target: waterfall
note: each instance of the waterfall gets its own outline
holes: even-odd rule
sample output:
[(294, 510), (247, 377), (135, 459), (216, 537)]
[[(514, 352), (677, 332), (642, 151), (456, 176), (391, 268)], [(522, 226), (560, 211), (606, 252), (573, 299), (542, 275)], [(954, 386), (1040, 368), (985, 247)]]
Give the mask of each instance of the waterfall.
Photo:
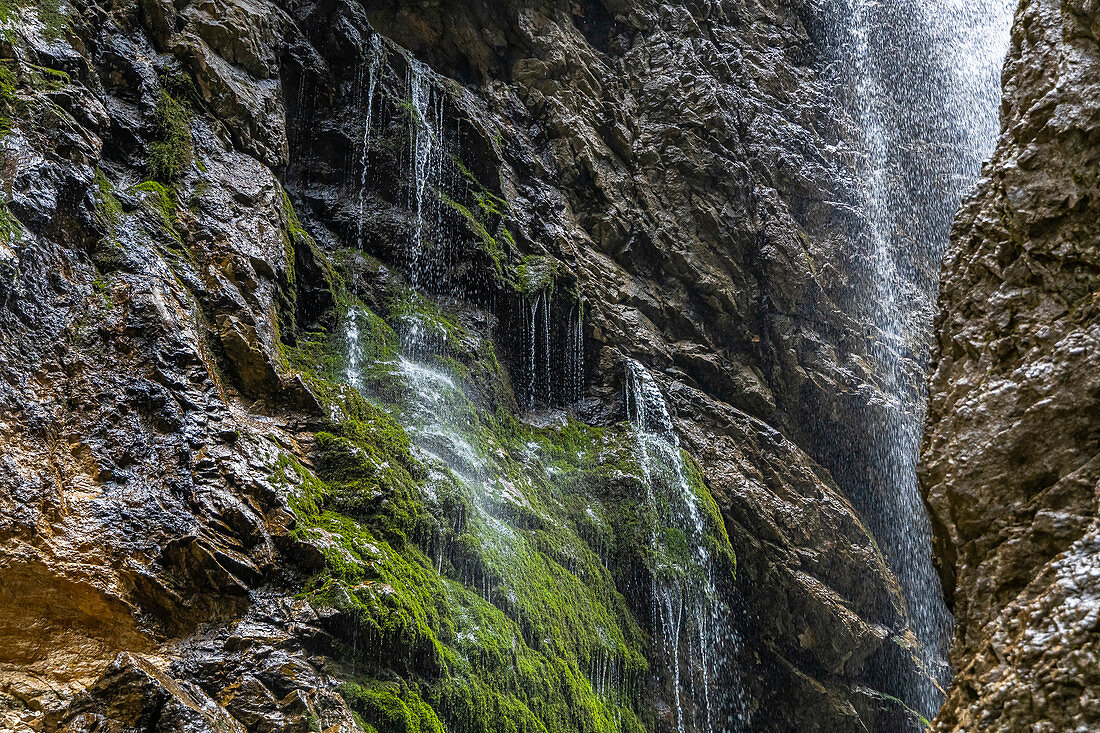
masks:
[(583, 319), (583, 305), (579, 300), (571, 307), (566, 339), (566, 354), (565, 383), (564, 392), (569, 403), (574, 403), (582, 398), (584, 382), (584, 342)]
[(373, 117), (373, 105), (383, 58), (383, 50), (381, 38), (376, 34), (372, 33), (365, 62), (367, 66), (367, 87), (365, 99), (365, 111), (363, 117), (363, 130), (360, 161), (360, 181), (358, 201), (357, 246), (362, 249), (364, 216), (365, 194), (367, 189), (368, 155), (371, 145), (371, 136)]
[(637, 451), (646, 485), (646, 504), (650, 515), (654, 574), (652, 604), (653, 637), (665, 669), (670, 672), (677, 733), (730, 732), (744, 729), (744, 695), (730, 667), (730, 658), (737, 644), (728, 603), (718, 585), (718, 563), (708, 547), (706, 522), (696, 494), (691, 486), (672, 419), (663, 395), (648, 371), (635, 360), (627, 361), (626, 402), (629, 421), (634, 425), (637, 441)]
[[(437, 220), (441, 213), (437, 199), (439, 190), (442, 186), (445, 159), (443, 145), (443, 104), (432, 82), (432, 73), (422, 62), (409, 57), (407, 78), (409, 125), (410, 167), (409, 176), (412, 220), (412, 232), (410, 280), (414, 286), (435, 286), (445, 264), (440, 257), (427, 255), (424, 251), (425, 224), (430, 212), (434, 212)], [(437, 225), (433, 233), (439, 234)]]
[(1006, 50), (1014, 0), (947, 0), (933, 4), (919, 0), (847, 0), (836, 32), (834, 69), (851, 115), (858, 124), (862, 157), (853, 170), (855, 198), (863, 218), (859, 239), (857, 270), (864, 270), (870, 285), (848, 295), (847, 309), (865, 323), (875, 384), (864, 416), (856, 468), (834, 467), (834, 473), (865, 515), (901, 585), (917, 647), (914, 652), (921, 667), (940, 684), (917, 678), (892, 680), (904, 702), (930, 719), (938, 709), (950, 672), (945, 660), (952, 624), (931, 559), (931, 527), (918, 490), (916, 469), (923, 427), (927, 357), (938, 284), (939, 265), (948, 242), (952, 217), (992, 149), (999, 126), (1000, 66)]
[(526, 412), (568, 406), (580, 399), (583, 390), (584, 370), (584, 336), (580, 301), (571, 304), (566, 321), (560, 323), (553, 314), (559, 301), (550, 289), (546, 288), (532, 294), (523, 295), (520, 300), (522, 322), (517, 323), (521, 372), (516, 383), (518, 401)]
[(536, 406), (537, 392), (537, 366), (536, 347), (538, 342), (537, 331), (538, 298), (528, 301), (525, 310), (525, 336), (527, 345), (524, 368), (525, 376), (528, 382), (524, 401), (524, 405), (527, 410), (532, 410)]
[(542, 384), (541, 397), (545, 404), (550, 405), (553, 397), (551, 366), (551, 341), (550, 298), (544, 290), (538, 298), (541, 305), (542, 319), (541, 327), (543, 340), (542, 347), (543, 347), (541, 364)]

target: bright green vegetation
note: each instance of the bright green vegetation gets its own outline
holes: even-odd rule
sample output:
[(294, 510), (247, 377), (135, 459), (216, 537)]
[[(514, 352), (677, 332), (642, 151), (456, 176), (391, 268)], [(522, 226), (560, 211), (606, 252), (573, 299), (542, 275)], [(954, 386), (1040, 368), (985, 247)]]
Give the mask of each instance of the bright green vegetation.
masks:
[(156, 181), (146, 181), (136, 186), (132, 189), (147, 194), (145, 198), (146, 205), (157, 215), (165, 233), (182, 246), (182, 238), (176, 226), (178, 210), (175, 190)]
[(17, 90), (17, 77), (13, 66), (15, 62), (0, 62), (0, 135), (9, 133), (13, 124), (13, 118), (16, 114), (19, 101)]
[(6, 202), (0, 201), (0, 243), (8, 245), (12, 244), (22, 233), (22, 226), (10, 209)]
[(292, 289), (296, 281), (295, 271), (295, 252), (297, 247), (310, 247), (314, 246), (313, 238), (304, 228), (285, 190), (281, 189), (283, 201), (283, 208), (286, 219), (286, 228), (284, 236), (284, 248), (286, 252), (286, 256), (289, 284)]
[(516, 241), (505, 221), (508, 209), (508, 203), (484, 186), (461, 160), (454, 156), (453, 162), (461, 173), (466, 186), (467, 204), (443, 193), (442, 202), (458, 213), (478, 240), (482, 250), (489, 259), (498, 280), (507, 281), (509, 276), (509, 261), (516, 248)]
[[(317, 332), (286, 353), (337, 417), (328, 431), (316, 435), (311, 471), (289, 457), (277, 467), (293, 490), (299, 534), (324, 548), (325, 569), (310, 580), (305, 592), (315, 603), (341, 610), (347, 617), (344, 694), (368, 731), (581, 731), (645, 731), (639, 693), (647, 677), (646, 639), (618, 588), (616, 575), (645, 560), (647, 528), (637, 518), (640, 477), (629, 430), (592, 428), (573, 421), (563, 428), (538, 429), (518, 423), (505, 409), (490, 409), (480, 393), (472, 401), (459, 386), (449, 404), (489, 478), (470, 484), (438, 462), (417, 460), (408, 429), (418, 428), (417, 417), (402, 408), (407, 393), (365, 390), (375, 403), (340, 382), (348, 366), (347, 339)], [(401, 331), (411, 320), (449, 336), (437, 366), (503, 376), (498, 364), (478, 366), (493, 346), (457, 325), (459, 316), (418, 295), (398, 289), (383, 300), (389, 321)], [(387, 321), (352, 299), (341, 304), (342, 319), (356, 313), (362, 366), (391, 372), (400, 339)]]
[[(285, 281), (281, 282), (276, 294), (277, 302), (278, 327), (283, 334), (294, 334), (298, 332), (297, 322), (299, 306), (298, 277), (298, 264), (300, 255), (304, 261), (318, 263), (321, 269), (320, 276), (313, 281), (318, 284), (322, 281), (328, 291), (323, 298), (329, 303), (338, 302), (338, 279), (326, 258), (316, 256), (317, 246), (313, 238), (304, 228), (285, 190), (281, 189), (284, 215), (282, 231), (282, 238), (285, 256)], [(200, 179), (197, 187), (201, 187), (206, 179)], [(316, 299), (319, 294), (315, 291), (310, 295)]]
[(915, 723), (925, 730), (932, 730), (932, 722), (923, 715), (908, 706), (899, 698), (877, 690), (866, 688), (865, 691), (869, 696), (879, 699), (889, 706), (895, 706), (899, 708)]
[(61, 37), (68, 28), (70, 20), (63, 10), (61, 0), (38, 0), (34, 3), (39, 19), (44, 25), (46, 38), (51, 40)]
[(518, 291), (529, 294), (535, 294), (545, 290), (552, 291), (562, 268), (558, 261), (550, 257), (534, 255), (530, 255), (522, 258), (516, 273), (516, 286)]
[(156, 140), (149, 144), (148, 170), (151, 177), (160, 183), (168, 184), (180, 178), (193, 160), (193, 141), (190, 129), (191, 113), (186, 103), (178, 99), (162, 89), (158, 96), (155, 123)]
[(49, 115), (62, 119), (67, 119), (67, 115), (54, 104), (35, 97), (35, 93), (57, 91), (69, 83), (69, 76), (65, 72), (13, 59), (0, 59), (0, 136), (6, 135), (12, 128), (16, 119), (32, 118), (38, 124), (49, 124)]
[(95, 172), (95, 214), (100, 225), (107, 230), (109, 237), (113, 240), (116, 235), (116, 231), (123, 213), (121, 204), (114, 192), (113, 186), (102, 170), (97, 168)]
[(716, 502), (705, 484), (702, 471), (697, 462), (686, 451), (680, 450), (686, 478), (691, 489), (706, 520), (708, 531), (707, 539), (709, 550), (714, 557), (721, 558), (724, 565), (732, 570), (736, 567), (736, 560), (726, 527), (719, 508)]
[[(62, 36), (69, 27), (70, 20), (62, 8), (61, 0), (0, 0), (0, 25), (7, 25), (15, 19), (28, 8), (33, 8), (43, 27), (44, 35), (47, 40), (54, 40)], [(14, 37), (14, 33), (9, 29), (6, 34), (10, 40)]]

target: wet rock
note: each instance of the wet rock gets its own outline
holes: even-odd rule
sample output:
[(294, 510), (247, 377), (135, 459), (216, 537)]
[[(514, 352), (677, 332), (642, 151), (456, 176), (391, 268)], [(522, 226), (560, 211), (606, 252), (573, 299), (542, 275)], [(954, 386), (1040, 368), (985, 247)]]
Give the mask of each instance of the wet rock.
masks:
[(951, 657), (959, 675), (936, 725), (941, 730), (1091, 730), (1100, 725), (1096, 696), (1100, 631), (1095, 622), (1100, 580), (1096, 572), (1098, 527), (1096, 487), (1100, 481), (1100, 435), (1097, 431), (1100, 341), (1095, 294), (1100, 282), (1095, 221), (1097, 215), (1098, 101), (1095, 85), (1100, 55), (1094, 30), (1100, 17), (1094, 4), (1029, 0), (1017, 12), (1011, 49), (1004, 73), (1003, 135), (978, 189), (959, 214), (944, 272), (936, 354), (923, 463), (923, 487), (937, 525), (938, 558), (958, 623)]
[(128, 654), (119, 656), (107, 669), (102, 677), (75, 702), (52, 730), (62, 733), (91, 733), (99, 731), (126, 733), (141, 731), (171, 731), (181, 733), (244, 733), (247, 729), (227, 715), (223, 709), (194, 685), (178, 682), (166, 675), (148, 660)]

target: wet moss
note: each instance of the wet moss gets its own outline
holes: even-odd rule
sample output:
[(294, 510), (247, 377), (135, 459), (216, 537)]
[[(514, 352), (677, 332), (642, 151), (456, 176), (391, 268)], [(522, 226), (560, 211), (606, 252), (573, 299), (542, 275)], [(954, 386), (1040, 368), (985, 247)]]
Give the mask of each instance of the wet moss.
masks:
[(6, 245), (12, 245), (17, 239), (21, 237), (23, 229), (22, 225), (11, 211), (7, 202), (0, 200), (0, 242)]
[(353, 320), (357, 330), (358, 376), (362, 381), (359, 387), (390, 404), (400, 401), (408, 388), (394, 364), (400, 349), (400, 338), (388, 324), (359, 300), (340, 288), (336, 297), (337, 305), (329, 320), (336, 324), (336, 328), (321, 328), (297, 336), (295, 345), (283, 345), (283, 353), (289, 365), (300, 373), (316, 395), (334, 411), (345, 414), (344, 401), (359, 399), (358, 394), (346, 386), (350, 364), (348, 334), (344, 327)]
[[(44, 37), (48, 40), (55, 40), (61, 37), (69, 28), (71, 21), (65, 11), (61, 0), (0, 0), (0, 24), (7, 25), (21, 16), (28, 9), (32, 9), (42, 25)], [(15, 40), (16, 29), (9, 28), (4, 32), (9, 41)]]
[[(325, 546), (326, 569), (308, 583), (307, 593), (316, 603), (340, 609), (349, 620), (347, 638), (355, 649), (346, 660), (357, 686), (346, 688), (349, 701), (367, 724), (389, 731), (392, 725), (435, 725), (417, 702), (424, 702), (448, 731), (582, 731), (594, 733), (643, 729), (636, 709), (636, 687), (645, 671), (644, 638), (602, 561), (569, 526), (554, 518), (559, 501), (550, 484), (529, 487), (525, 519), (520, 506), (503, 499), (501, 509), (512, 518), (503, 524), (481, 510), (469, 488), (445, 472), (431, 477), (413, 456), (409, 436), (381, 410), (368, 408), (363, 415), (346, 418), (330, 433), (317, 434), (313, 472), (287, 461), (299, 486), (292, 503), (299, 520), (299, 534)], [(563, 456), (574, 455), (582, 431), (576, 427), (567, 446), (556, 447), (555, 435), (520, 426), (510, 415), (485, 415), (470, 405), (480, 448), (506, 482), (531, 469), (532, 449)], [(403, 683), (383, 682), (388, 674), (397, 674)]]
[(193, 158), (193, 140), (190, 128), (191, 120), (191, 113), (187, 104), (162, 89), (158, 95), (154, 121), (155, 140), (149, 144), (148, 172), (153, 179), (163, 184), (168, 184), (180, 178), (189, 166)]
[(106, 231), (108, 239), (114, 242), (117, 238), (116, 232), (122, 217), (123, 212), (121, 204), (114, 192), (113, 185), (101, 169), (96, 167), (94, 182), (95, 182), (95, 215), (97, 223)]
[[(653, 729), (654, 717), (641, 692), (650, 684), (647, 657), (650, 642), (631, 609), (648, 608), (654, 573), (662, 566), (692, 567), (688, 537), (671, 529), (654, 542), (658, 511), (646, 501), (646, 482), (637, 454), (637, 436), (630, 426), (593, 427), (572, 419), (558, 427), (536, 428), (516, 420), (514, 403), (482, 398), (508, 388), (492, 344), (454, 303), (434, 300), (389, 281), (381, 292), (367, 294), (381, 315), (347, 294), (327, 321), (341, 326), (303, 335), (286, 353), (324, 404), (331, 423), (316, 436), (309, 469), (289, 460), (285, 465), (300, 536), (323, 549), (326, 567), (308, 581), (304, 594), (316, 604), (339, 610), (336, 627), (344, 645), (337, 657), (351, 685), (344, 692), (367, 726), (381, 730), (440, 724), (453, 733), (515, 731), (607, 733)], [(706, 517), (709, 543), (732, 563), (732, 550), (717, 508), (696, 465), (687, 459), (686, 477)], [(446, 426), (416, 404), (414, 387), (445, 392)], [(424, 384), (402, 374), (402, 357), (452, 377)], [(349, 330), (358, 344), (352, 381)]]
[(685, 451), (681, 450), (685, 476), (706, 521), (706, 534), (710, 552), (722, 560), (723, 565), (733, 571), (736, 567), (736, 557), (720, 510), (705, 482), (702, 470), (693, 457)]
[(430, 706), (425, 703), (418, 694), (403, 683), (378, 683), (367, 685), (346, 683), (339, 690), (365, 726), (371, 726), (375, 729), (397, 733), (445, 733), (445, 728)]
[(453, 161), (466, 183), (464, 201), (447, 195), (442, 196), (443, 202), (461, 216), (471, 231), (477, 238), (483, 253), (487, 256), (497, 279), (503, 282), (508, 280), (509, 262), (516, 250), (516, 240), (507, 225), (508, 202), (495, 194), (482, 184), (463, 161), (454, 156)]
[(0, 64), (0, 136), (5, 135), (10, 131), (13, 125), (13, 119), (17, 112), (19, 101), (17, 89), (17, 79), (13, 60), (3, 60)]
[(469, 334), (452, 315), (447, 313), (435, 302), (409, 287), (394, 287), (387, 295), (385, 304), (387, 320), (394, 326), (397, 331), (402, 332), (407, 343), (415, 350), (423, 351), (430, 354), (444, 354), (452, 350), (469, 338)]
[(164, 232), (178, 244), (182, 247), (183, 241), (177, 226), (178, 208), (175, 189), (156, 181), (146, 181), (133, 187), (132, 190), (145, 193), (145, 203), (158, 218)]
[[(330, 488), (299, 465), (285, 461), (284, 466), (298, 472), (299, 491), (291, 502), (299, 518), (299, 535), (325, 542), (326, 570), (311, 581), (306, 592), (317, 603), (344, 611), (352, 626), (346, 636), (354, 649), (345, 658), (353, 682), (341, 690), (364, 722), (381, 730), (436, 730), (439, 724), (451, 731), (611, 731), (637, 729), (618, 725), (618, 720), (638, 721), (634, 711), (599, 698), (581, 668), (554, 651), (555, 640), (539, 639), (542, 649), (533, 649), (522, 630), (504, 611), (453, 579), (447, 579), (418, 547), (409, 544), (399, 550), (359, 521), (325, 508)], [(400, 682), (383, 681), (394, 672), (402, 677)]]
[(63, 7), (61, 0), (38, 0), (34, 3), (39, 19), (43, 24), (45, 37), (50, 40), (58, 39), (67, 31), (71, 22)]
[(523, 258), (516, 270), (516, 288), (520, 293), (534, 294), (544, 291), (553, 291), (557, 280), (560, 276), (563, 268), (560, 262), (553, 258), (539, 255), (528, 255)]

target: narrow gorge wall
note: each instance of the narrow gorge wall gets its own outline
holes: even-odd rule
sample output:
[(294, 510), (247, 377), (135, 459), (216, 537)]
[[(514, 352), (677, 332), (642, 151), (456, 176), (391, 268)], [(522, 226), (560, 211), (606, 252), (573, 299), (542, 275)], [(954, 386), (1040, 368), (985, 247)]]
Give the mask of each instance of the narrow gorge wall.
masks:
[(958, 625), (950, 656), (959, 673), (936, 727), (942, 730), (1094, 730), (1100, 723), (1096, 653), (1100, 642), (1097, 552), (1098, 425), (1098, 316), (1097, 175), (1100, 50), (1100, 15), (1091, 3), (1024, 0), (1017, 12), (1004, 79), (1003, 134), (978, 190), (959, 213), (945, 266), (927, 433), (922, 459), (922, 483), (937, 526), (938, 557)]

